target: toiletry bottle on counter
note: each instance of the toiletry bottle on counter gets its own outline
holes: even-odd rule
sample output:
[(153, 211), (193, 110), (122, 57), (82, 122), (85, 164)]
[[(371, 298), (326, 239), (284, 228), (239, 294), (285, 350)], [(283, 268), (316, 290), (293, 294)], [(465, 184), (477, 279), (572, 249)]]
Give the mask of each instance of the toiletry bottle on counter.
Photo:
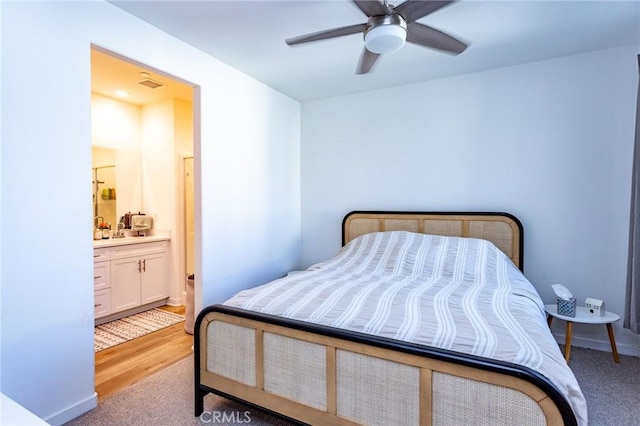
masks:
[(103, 233), (101, 229), (96, 228), (94, 231), (94, 240), (98, 240), (102, 239), (102, 235)]
[(108, 226), (103, 227), (102, 232), (102, 239), (109, 239), (110, 237), (111, 230), (110, 229), (110, 225), (106, 225)]

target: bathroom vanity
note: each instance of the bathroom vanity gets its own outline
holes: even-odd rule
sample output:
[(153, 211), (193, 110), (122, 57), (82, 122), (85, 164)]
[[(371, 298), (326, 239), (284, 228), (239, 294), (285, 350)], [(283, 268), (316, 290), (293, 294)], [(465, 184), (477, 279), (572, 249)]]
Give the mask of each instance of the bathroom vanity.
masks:
[(165, 304), (170, 294), (169, 251), (169, 236), (146, 236), (137, 237), (118, 238), (94, 241), (94, 315), (96, 325), (138, 312)]

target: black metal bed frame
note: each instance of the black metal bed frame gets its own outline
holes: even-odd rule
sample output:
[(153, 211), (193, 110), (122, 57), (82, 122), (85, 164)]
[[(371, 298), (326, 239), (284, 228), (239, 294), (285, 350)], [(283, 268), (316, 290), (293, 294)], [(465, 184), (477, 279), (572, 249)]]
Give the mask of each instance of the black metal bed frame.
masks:
[[(531, 383), (548, 395), (558, 408), (565, 426), (577, 426), (577, 420), (569, 403), (555, 385), (543, 375), (525, 366), (408, 342), (305, 322), (241, 309), (224, 305), (216, 304), (207, 307), (201, 311), (196, 320), (194, 331), (194, 378), (195, 416), (200, 416), (204, 409), (204, 398), (209, 392), (250, 406), (300, 424), (297, 420), (288, 417), (207, 386), (200, 384), (200, 364), (201, 324), (208, 313), (215, 312), (325, 336), (432, 359), (515, 377)], [(499, 215), (508, 217), (517, 223), (520, 233), (520, 267), (522, 271), (523, 245), (523, 230), (521, 222), (514, 216), (508, 213), (480, 212), (428, 212), (352, 211), (343, 218), (342, 242), (344, 246), (344, 223), (350, 215), (361, 213), (384, 213), (458, 215)]]

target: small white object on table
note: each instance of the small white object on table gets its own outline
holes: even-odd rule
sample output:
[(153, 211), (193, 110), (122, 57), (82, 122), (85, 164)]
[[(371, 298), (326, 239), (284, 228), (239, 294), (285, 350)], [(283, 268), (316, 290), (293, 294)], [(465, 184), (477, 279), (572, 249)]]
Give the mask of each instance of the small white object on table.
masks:
[(568, 364), (570, 357), (571, 343), (573, 323), (592, 324), (606, 324), (607, 329), (615, 362), (619, 364), (619, 356), (617, 350), (613, 331), (612, 324), (620, 319), (619, 315), (608, 311), (602, 316), (597, 316), (589, 313), (585, 307), (579, 306), (576, 307), (576, 313), (575, 317), (571, 317), (557, 314), (557, 304), (547, 304), (545, 308), (548, 324), (550, 327), (554, 317), (564, 320), (567, 324), (566, 328), (565, 347), (565, 359)]

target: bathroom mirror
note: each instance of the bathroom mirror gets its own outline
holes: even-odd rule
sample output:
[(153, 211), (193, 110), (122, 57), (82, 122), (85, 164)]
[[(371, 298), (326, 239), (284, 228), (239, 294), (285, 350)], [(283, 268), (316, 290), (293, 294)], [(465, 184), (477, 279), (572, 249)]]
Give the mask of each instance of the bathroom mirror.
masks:
[(127, 212), (141, 210), (141, 173), (140, 152), (133, 150), (117, 149), (92, 145), (92, 202), (93, 226), (98, 226), (99, 222), (105, 222), (111, 224), (111, 229), (115, 229), (120, 218)]

